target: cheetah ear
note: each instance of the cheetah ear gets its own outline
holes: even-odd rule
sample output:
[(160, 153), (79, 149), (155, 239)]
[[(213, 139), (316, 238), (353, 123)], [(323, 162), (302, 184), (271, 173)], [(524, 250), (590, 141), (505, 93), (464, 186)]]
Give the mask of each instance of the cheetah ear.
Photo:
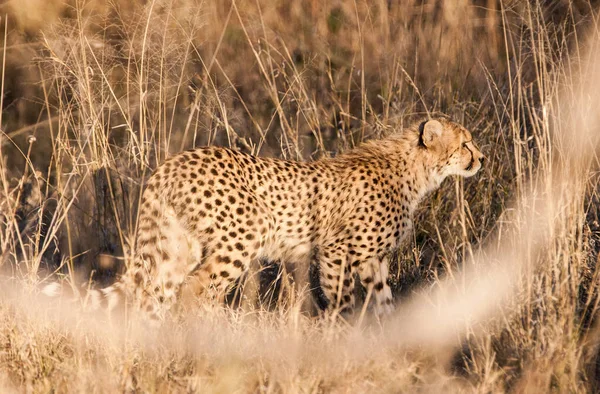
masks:
[(436, 143), (437, 139), (441, 136), (443, 128), (442, 124), (436, 120), (429, 120), (423, 124), (421, 138), (422, 142), (426, 147), (431, 148)]

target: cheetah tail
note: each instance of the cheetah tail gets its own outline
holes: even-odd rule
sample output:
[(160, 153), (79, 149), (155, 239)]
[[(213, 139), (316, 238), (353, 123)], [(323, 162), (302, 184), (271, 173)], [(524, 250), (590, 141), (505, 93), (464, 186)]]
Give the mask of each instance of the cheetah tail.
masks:
[(100, 289), (94, 289), (86, 288), (83, 292), (78, 292), (70, 286), (63, 286), (58, 282), (53, 282), (46, 285), (41, 288), (41, 293), (47, 297), (52, 298), (62, 298), (72, 302), (76, 302), (81, 301), (83, 308), (88, 311), (104, 310), (109, 313), (118, 308), (123, 306), (127, 303), (128, 299), (123, 282), (117, 282), (110, 286)]

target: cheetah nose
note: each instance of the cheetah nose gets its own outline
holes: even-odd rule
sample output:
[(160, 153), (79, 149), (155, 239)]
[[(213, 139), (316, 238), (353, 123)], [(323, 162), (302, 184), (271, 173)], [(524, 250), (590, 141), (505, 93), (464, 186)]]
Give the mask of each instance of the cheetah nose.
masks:
[(481, 156), (479, 160), (481, 165), (483, 166), (485, 160), (485, 156)]

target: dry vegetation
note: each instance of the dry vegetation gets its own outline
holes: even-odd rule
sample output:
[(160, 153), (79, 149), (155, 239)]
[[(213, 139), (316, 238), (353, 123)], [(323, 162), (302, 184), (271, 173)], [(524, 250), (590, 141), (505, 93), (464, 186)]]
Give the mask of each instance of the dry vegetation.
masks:
[[(598, 313), (599, 183), (594, 141), (599, 133), (597, 56), (599, 43), (596, 7), (588, 1), (506, 2), (493, 0), (413, 1), (334, 1), (54, 0), (22, 0), (2, 3), (2, 84), (0, 152), (0, 392), (130, 392), (591, 392), (600, 390)], [(427, 113), (446, 113), (472, 130), (487, 157), (486, 166), (476, 178), (448, 180), (421, 208), (412, 240), (397, 255), (393, 285), (399, 311), (383, 323), (368, 315), (359, 321), (331, 323), (299, 314), (300, 302), (285, 290), (286, 277), (269, 287), (279, 271), (267, 264), (261, 275), (263, 302), (232, 308), (194, 310), (156, 332), (139, 323), (83, 314), (66, 302), (50, 303), (36, 293), (49, 274), (73, 284), (107, 285), (124, 267), (123, 255), (135, 230), (136, 209), (144, 179), (169, 155), (194, 146), (217, 144), (265, 155), (307, 160), (335, 154), (369, 138), (375, 138)]]

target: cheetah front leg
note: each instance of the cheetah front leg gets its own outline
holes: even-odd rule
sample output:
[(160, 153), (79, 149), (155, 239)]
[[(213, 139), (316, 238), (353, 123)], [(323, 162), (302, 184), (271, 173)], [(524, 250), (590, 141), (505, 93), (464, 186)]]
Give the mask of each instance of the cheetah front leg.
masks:
[(327, 248), (321, 251), (318, 256), (320, 277), (320, 283), (321, 289), (328, 303), (327, 310), (331, 312), (335, 311), (344, 312), (351, 311), (354, 306), (354, 298), (353, 294), (354, 280), (349, 259), (347, 257), (347, 248), (340, 246), (334, 248)]
[(365, 261), (359, 266), (358, 271), (362, 283), (367, 290), (368, 294), (374, 295), (375, 299), (376, 312), (380, 315), (389, 314), (394, 310), (391, 290), (387, 282), (389, 270), (389, 264), (390, 256), (387, 254), (380, 258), (373, 257)]

